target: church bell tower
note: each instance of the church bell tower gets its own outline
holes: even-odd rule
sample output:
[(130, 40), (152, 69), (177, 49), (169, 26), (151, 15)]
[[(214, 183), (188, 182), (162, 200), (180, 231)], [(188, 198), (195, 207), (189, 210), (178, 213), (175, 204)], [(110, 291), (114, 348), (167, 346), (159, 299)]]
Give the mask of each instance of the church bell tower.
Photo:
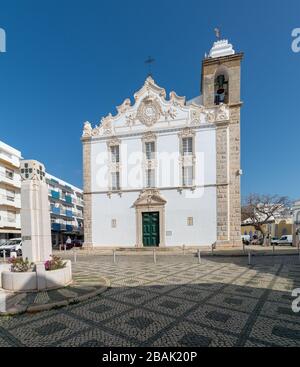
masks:
[(213, 45), (209, 53), (208, 57), (205, 57), (202, 63), (202, 71), (201, 84), (203, 105), (207, 108), (217, 108), (221, 105), (226, 105), (229, 109), (229, 121), (224, 122), (216, 122), (216, 181), (217, 203), (217, 245), (231, 245), (236, 246), (241, 244), (241, 205), (240, 182), (240, 176), (242, 172), (240, 168), (240, 111), (242, 104), (240, 97), (240, 81), (241, 61), (243, 57), (243, 53), (236, 53), (228, 40), (222, 40), (218, 39)]

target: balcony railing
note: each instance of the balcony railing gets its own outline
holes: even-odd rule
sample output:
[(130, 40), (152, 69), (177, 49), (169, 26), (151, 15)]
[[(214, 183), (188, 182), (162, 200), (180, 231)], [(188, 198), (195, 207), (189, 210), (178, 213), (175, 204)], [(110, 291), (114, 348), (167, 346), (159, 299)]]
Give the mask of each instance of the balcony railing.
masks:
[(8, 194), (4, 194), (0, 195), (0, 205), (4, 205), (13, 207), (17, 208), (21, 208), (21, 201), (19, 196), (15, 197), (11, 196)]
[(51, 207), (51, 213), (57, 215), (63, 216), (71, 218), (75, 215), (74, 214), (72, 210), (65, 210), (59, 207)]
[(65, 214), (64, 212), (65, 216), (69, 217), (73, 217), (73, 212), (69, 210), (65, 210)]
[(58, 207), (51, 207), (51, 212), (54, 214), (60, 215), (61, 213), (61, 209)]

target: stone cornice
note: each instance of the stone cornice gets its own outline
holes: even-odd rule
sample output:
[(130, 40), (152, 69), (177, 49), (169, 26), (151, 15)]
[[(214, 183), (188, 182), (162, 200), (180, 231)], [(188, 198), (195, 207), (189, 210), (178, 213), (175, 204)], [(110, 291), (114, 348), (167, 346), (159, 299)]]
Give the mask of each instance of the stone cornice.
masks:
[(230, 55), (214, 58), (207, 58), (203, 60), (203, 65), (209, 65), (218, 64), (230, 61), (238, 60), (242, 60), (244, 55), (244, 53), (240, 52), (242, 53), (237, 53)]
[[(209, 123), (196, 126), (190, 125), (179, 127), (174, 128), (158, 129), (154, 130), (156, 129), (151, 130), (151, 132), (158, 136), (161, 134), (171, 132), (175, 132), (173, 133), (179, 132), (187, 128), (188, 127), (193, 128), (195, 131), (205, 129), (215, 129), (216, 127), (219, 123), (214, 124), (212, 123)], [(92, 137), (83, 137), (80, 139), (84, 142), (89, 142), (106, 141), (111, 139), (111, 136), (96, 136)], [(140, 132), (130, 133), (116, 134), (115, 137), (122, 139), (122, 138), (133, 137), (140, 137), (142, 138), (145, 133), (144, 131), (138, 131)], [(224, 123), (228, 124), (229, 122), (227, 119)]]
[[(153, 188), (155, 189), (164, 191), (167, 190), (175, 190), (179, 191), (190, 190), (194, 190), (199, 188), (216, 187), (223, 186), (227, 186), (230, 184), (226, 182), (227, 183), (209, 184), (202, 185), (182, 186), (167, 187), (163, 187)], [(126, 189), (112, 190), (94, 191), (88, 192), (84, 192), (84, 195), (103, 194), (119, 194), (133, 192), (141, 192), (147, 189), (145, 188), (138, 188), (134, 189)]]

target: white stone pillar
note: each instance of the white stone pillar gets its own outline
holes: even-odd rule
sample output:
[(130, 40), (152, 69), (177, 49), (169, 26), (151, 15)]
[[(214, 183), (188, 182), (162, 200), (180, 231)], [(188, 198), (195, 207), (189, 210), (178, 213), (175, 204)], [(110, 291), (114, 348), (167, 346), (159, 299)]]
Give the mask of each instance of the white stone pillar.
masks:
[(21, 161), (21, 175), (22, 179), (21, 192), (21, 221), (22, 247), (23, 259), (27, 258), (33, 262), (43, 262), (49, 259), (52, 253), (50, 212), (48, 196), (48, 186), (45, 180), (45, 169), (43, 165), (36, 161), (26, 161)]

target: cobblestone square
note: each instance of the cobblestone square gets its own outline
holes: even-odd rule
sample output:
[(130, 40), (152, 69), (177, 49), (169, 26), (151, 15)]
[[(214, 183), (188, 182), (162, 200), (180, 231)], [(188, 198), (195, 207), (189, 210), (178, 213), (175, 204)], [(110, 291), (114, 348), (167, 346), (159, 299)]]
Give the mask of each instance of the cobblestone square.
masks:
[[(210, 256), (203, 258), (200, 265), (194, 254), (180, 255), (158, 255), (156, 265), (150, 255), (137, 255), (117, 256), (117, 261), (114, 265), (112, 257), (107, 255), (80, 253), (77, 257), (77, 263), (73, 263), (74, 279), (84, 278), (92, 284), (95, 277), (103, 276), (110, 279), (111, 287), (105, 292), (86, 301), (53, 310), (33, 314), (27, 313), (10, 317), (6, 316), (0, 317), (0, 346), (70, 346), (74, 347), (125, 346), (250, 346), (300, 346), (300, 313), (293, 312), (291, 307), (294, 299), (291, 292), (299, 284), (300, 274), (300, 264), (297, 256), (257, 257), (253, 265), (248, 266), (246, 257), (226, 257)], [(72, 253), (66, 253), (64, 257), (72, 259)], [(41, 303), (45, 296), (41, 293), (38, 297)]]

